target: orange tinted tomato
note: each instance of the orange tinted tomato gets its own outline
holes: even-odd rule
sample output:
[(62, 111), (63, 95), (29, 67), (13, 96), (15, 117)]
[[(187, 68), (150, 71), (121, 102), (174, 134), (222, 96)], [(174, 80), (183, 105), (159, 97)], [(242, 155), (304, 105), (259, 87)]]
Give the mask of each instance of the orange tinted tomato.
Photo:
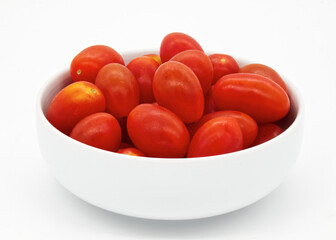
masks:
[(143, 56), (147, 56), (153, 58), (159, 65), (163, 63), (162, 62), (160, 56), (156, 54), (147, 54)]
[(159, 65), (153, 58), (146, 56), (141, 56), (143, 57), (138, 57), (132, 60), (127, 66), (127, 67), (133, 74), (137, 80), (140, 90), (140, 103), (150, 103), (155, 101), (152, 88), (152, 83), (154, 74), (159, 66)]
[(273, 123), (269, 123), (267, 124), (263, 124), (259, 125), (258, 135), (252, 145), (253, 146), (255, 146), (263, 143), (268, 141), (281, 134), (284, 131), (279, 126)]
[(218, 80), (220, 78), (225, 75), (233, 73), (237, 73), (239, 70), (239, 66), (235, 59), (232, 57), (228, 55), (222, 54), (211, 54), (213, 55), (209, 55), (209, 57), (212, 63), (214, 72), (213, 77), (212, 84), (215, 84)]
[(265, 123), (277, 121), (282, 118), (288, 113), (290, 105), (289, 99), (286, 93), (278, 84), (267, 78), (257, 74), (241, 73), (237, 73), (224, 76), (218, 80), (214, 87), (213, 96), (216, 109), (221, 110), (235, 110), (243, 112), (251, 116), (256, 121), (259, 123)]
[(195, 134), (192, 138), (188, 152), (187, 157), (200, 157), (216, 155), (228, 153), (236, 151), (241, 150), (243, 146), (243, 135), (241, 129), (237, 120), (233, 118), (227, 117), (220, 117), (209, 120), (205, 123), (197, 130)]
[(153, 157), (184, 157), (188, 148), (190, 139), (188, 131), (184, 124), (174, 113), (163, 107), (152, 104), (140, 104), (131, 111), (128, 117), (127, 126), (128, 133), (134, 145), (146, 155)]
[(202, 89), (199, 80), (190, 68), (183, 64), (175, 61), (170, 61), (165, 63), (164, 63), (159, 67), (154, 76), (153, 83), (153, 93), (158, 104), (170, 110), (182, 119), (186, 123), (197, 122), (202, 116), (204, 108), (204, 98)]
[(88, 81), (94, 83), (98, 72), (103, 66), (109, 63), (119, 63), (124, 65), (124, 61), (119, 53), (113, 49), (107, 46), (101, 45), (95, 45), (85, 49), (78, 54), (72, 61), (70, 69), (70, 73), (73, 81)]
[(204, 54), (204, 52), (197, 50), (187, 50), (177, 54), (169, 60), (171, 61), (175, 61), (180, 62), (184, 64), (188, 67), (194, 72), (201, 84), (204, 94), (207, 93), (211, 86), (212, 81), (213, 77), (213, 67), (211, 62), (208, 56)]
[(103, 94), (99, 88), (95, 85), (89, 82), (80, 81), (71, 84), (62, 89), (54, 98), (49, 106), (48, 111), (46, 116), (50, 123), (56, 128), (63, 133), (68, 135), (71, 131), (74, 126), (83, 118), (93, 113), (105, 111), (105, 98)]
[(88, 145), (105, 150), (112, 151), (116, 151), (121, 143), (121, 130), (118, 122), (115, 117), (107, 113), (101, 113), (92, 114), (84, 118), (77, 123), (71, 132), (70, 137)]
[(104, 66), (99, 72), (96, 78), (96, 85), (101, 89), (104, 94), (106, 98), (106, 110), (114, 116), (119, 119), (127, 116), (130, 111), (137, 105), (139, 104), (140, 93), (138, 83), (130, 70), (124, 66), (120, 64), (115, 63), (111, 63)]
[(137, 156), (141, 156), (145, 157), (146, 155), (142, 152), (139, 150), (135, 148), (123, 148), (125, 149), (121, 149), (116, 152), (119, 153), (128, 155)]
[(287, 87), (285, 83), (278, 73), (273, 69), (272, 68), (262, 64), (248, 64), (240, 69), (239, 72), (242, 73), (254, 73), (268, 78), (272, 80), (278, 84), (287, 92)]
[(192, 49), (196, 49), (202, 51), (204, 50), (202, 48), (197, 41), (188, 35), (183, 33), (175, 32), (169, 34), (165, 36), (161, 43), (160, 50), (160, 54), (161, 60), (163, 63), (169, 60), (174, 56), (179, 53), (186, 50)]

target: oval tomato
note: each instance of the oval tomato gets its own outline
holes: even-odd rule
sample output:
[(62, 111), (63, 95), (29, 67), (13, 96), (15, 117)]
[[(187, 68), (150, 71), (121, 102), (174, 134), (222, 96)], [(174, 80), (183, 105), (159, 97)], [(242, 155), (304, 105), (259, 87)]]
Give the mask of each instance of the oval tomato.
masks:
[(259, 123), (265, 123), (277, 121), (282, 118), (288, 113), (290, 105), (289, 99), (286, 93), (278, 84), (267, 78), (257, 74), (241, 73), (237, 73), (224, 76), (214, 85), (213, 95), (216, 109), (221, 110), (235, 110), (243, 112), (249, 115)]
[(258, 133), (258, 126), (254, 119), (252, 118), (248, 115), (242, 112), (236, 111), (226, 110), (228, 111), (219, 111), (207, 114), (202, 117), (201, 120), (194, 124), (189, 125), (188, 128), (190, 135), (193, 136), (196, 131), (205, 123), (210, 120), (213, 119), (220, 117), (231, 117), (237, 120), (242, 132), (243, 136), (243, 148), (246, 148), (252, 144), (252, 143), (255, 139)]
[(109, 151), (115, 151), (118, 149), (121, 142), (121, 130), (118, 121), (110, 114), (101, 112), (92, 114), (84, 118), (77, 123), (71, 132), (70, 137), (81, 142), (94, 147)]
[(146, 56), (141, 56), (143, 57), (138, 57), (133, 59), (127, 66), (128, 69), (132, 72), (136, 79), (139, 85), (140, 93), (140, 103), (150, 103), (155, 101), (154, 95), (153, 94), (152, 85), (153, 77), (156, 71), (160, 64), (157, 63), (153, 58)]
[(161, 60), (163, 63), (169, 60), (174, 56), (179, 53), (186, 50), (192, 49), (196, 49), (202, 51), (204, 50), (202, 48), (197, 41), (188, 35), (183, 33), (178, 32), (174, 32), (165, 36), (161, 43), (160, 50), (160, 54)]
[(191, 141), (187, 156), (188, 157), (202, 157), (223, 154), (241, 150), (243, 146), (243, 135), (241, 129), (237, 120), (233, 118), (227, 117), (218, 117), (204, 123), (196, 132)]
[(123, 148), (125, 149), (121, 149), (116, 152), (119, 153), (128, 155), (137, 156), (141, 156), (145, 157), (146, 155), (142, 152), (139, 150), (135, 148)]
[(160, 66), (162, 63), (160, 56), (156, 54), (147, 54), (143, 56), (147, 56), (153, 58)]
[(177, 54), (170, 59), (170, 61), (175, 61), (183, 63), (193, 71), (199, 80), (203, 90), (203, 92), (205, 95), (208, 91), (210, 89), (213, 77), (213, 67), (211, 62), (208, 56), (204, 54), (204, 52), (197, 50), (187, 50)]
[(137, 105), (139, 104), (140, 93), (138, 83), (130, 70), (124, 66), (120, 64), (115, 63), (111, 63), (104, 66), (99, 72), (96, 78), (96, 85), (101, 89), (105, 96), (106, 100), (106, 110), (114, 116), (119, 119), (127, 116), (130, 111)]
[(211, 86), (209, 90), (204, 96), (204, 110), (203, 114), (206, 114), (211, 113), (216, 111), (214, 102), (213, 97), (213, 87), (215, 86)]
[(80, 81), (71, 84), (62, 89), (54, 98), (49, 106), (48, 111), (46, 117), (51, 124), (60, 131), (68, 135), (71, 131), (74, 126), (83, 118), (89, 115), (97, 112), (101, 112), (105, 111), (105, 98), (101, 90), (95, 85), (89, 82)]
[(273, 69), (272, 68), (262, 64), (248, 64), (240, 69), (239, 72), (242, 73), (252, 73), (256, 74), (261, 75), (270, 79), (278, 84), (288, 93), (287, 87), (285, 83), (278, 73)]
[(213, 55), (209, 55), (209, 57), (212, 63), (213, 67), (213, 77), (212, 84), (215, 84), (218, 80), (221, 77), (229, 74), (236, 73), (239, 71), (239, 66), (235, 59), (229, 55), (221, 54), (211, 54)]
[(124, 65), (124, 61), (120, 54), (113, 49), (107, 46), (101, 45), (95, 45), (85, 49), (75, 56), (71, 63), (70, 69), (70, 73), (73, 81), (86, 81), (94, 83), (99, 70), (105, 65), (109, 63), (119, 63)]
[(270, 140), (284, 132), (279, 126), (273, 123), (269, 123), (267, 124), (263, 124), (259, 125), (258, 135), (252, 145), (253, 146), (255, 146), (261, 144)]
[(185, 65), (181, 63), (173, 61), (169, 61), (161, 65), (156, 72), (153, 79), (153, 93), (158, 104), (170, 110), (182, 119), (182, 122), (189, 123), (198, 121), (202, 116), (204, 108), (204, 98), (202, 89), (199, 81), (193, 71)]
[(189, 144), (190, 139), (188, 131), (184, 124), (174, 113), (163, 107), (152, 104), (141, 104), (134, 108), (129, 114), (127, 122), (127, 130), (132, 141), (136, 147), (148, 156), (155, 157), (185, 157)]

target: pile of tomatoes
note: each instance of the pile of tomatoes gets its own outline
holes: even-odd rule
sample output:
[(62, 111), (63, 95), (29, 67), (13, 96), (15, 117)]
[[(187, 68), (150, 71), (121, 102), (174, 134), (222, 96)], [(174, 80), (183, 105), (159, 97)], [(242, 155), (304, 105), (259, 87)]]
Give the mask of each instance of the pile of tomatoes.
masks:
[(288, 114), (290, 105), (286, 84), (275, 70), (262, 64), (250, 64), (240, 68), (235, 59), (229, 55), (221, 54), (206, 55), (198, 42), (188, 35), (181, 33), (169, 33), (161, 42), (160, 55), (151, 54), (134, 58), (126, 66), (121, 55), (109, 46), (97, 45), (86, 48), (73, 59), (69, 72), (74, 82), (62, 89), (51, 102), (46, 117), (53, 126), (63, 133), (81, 142), (101, 149), (130, 155), (168, 158), (199, 157), (215, 155), (238, 151), (260, 144), (284, 132), (276, 123)]

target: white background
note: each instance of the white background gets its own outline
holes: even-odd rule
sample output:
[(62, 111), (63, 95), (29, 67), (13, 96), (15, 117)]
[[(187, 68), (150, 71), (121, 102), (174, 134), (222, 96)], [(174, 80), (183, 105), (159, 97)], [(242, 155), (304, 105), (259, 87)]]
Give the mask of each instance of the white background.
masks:
[[(310, 239), (329, 240), (336, 239), (336, 149), (335, 144), (336, 124), (336, 80), (335, 75), (336, 35), (336, 1), (328, 0), (302, 1), (157, 1), (41, 1), (20, 1), (0, 0), (0, 7), (0, 157), (0, 239), (8, 240), (13, 239), (145, 239), (156, 238), (181, 239)], [(68, 67), (73, 57), (84, 48), (94, 44), (106, 44), (121, 52), (131, 49), (158, 49), (162, 38), (172, 31), (181, 31), (193, 36), (205, 49), (247, 58), (255, 62), (267, 64), (292, 80), (302, 91), (306, 104), (305, 125), (305, 136), (301, 155), (287, 179), (278, 189), (262, 200), (248, 207), (232, 213), (212, 218), (190, 221), (155, 221), (131, 218), (101, 210), (82, 201), (67, 191), (54, 180), (39, 152), (36, 136), (34, 118), (36, 95), (40, 87), (50, 76), (63, 67)]]

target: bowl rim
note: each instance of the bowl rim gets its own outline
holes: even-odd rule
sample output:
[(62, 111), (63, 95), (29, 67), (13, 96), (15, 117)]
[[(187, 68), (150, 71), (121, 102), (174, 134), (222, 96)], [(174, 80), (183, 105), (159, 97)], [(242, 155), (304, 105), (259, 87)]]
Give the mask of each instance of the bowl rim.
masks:
[[(212, 160), (215, 161), (219, 159), (223, 160), (226, 159), (235, 158), (240, 155), (250, 154), (271, 145), (275, 144), (280, 141), (292, 132), (302, 120), (304, 115), (304, 104), (303, 97), (299, 89), (292, 81), (288, 81), (287, 76), (281, 75), (285, 82), (291, 94), (295, 95), (296, 104), (297, 106), (296, 110), (297, 112), (294, 120), (283, 133), (268, 141), (259, 145), (251, 147), (234, 152), (223, 154), (203, 157), (185, 158), (169, 158), (147, 157), (127, 155), (96, 148), (73, 139), (55, 128), (47, 119), (43, 111), (43, 102), (42, 102), (45, 91), (52, 85), (59, 81), (59, 77), (66, 74), (70, 76), (70, 72), (69, 67), (64, 67), (50, 76), (48, 80), (43, 83), (38, 92), (36, 102), (37, 117), (41, 119), (42, 123), (46, 126), (53, 132), (58, 135), (70, 144), (74, 144), (90, 151), (98, 151), (98, 153), (106, 155), (109, 158), (116, 158), (133, 160), (145, 162), (158, 163), (164, 162), (167, 163), (173, 163), (177, 162), (181, 163), (200, 162)], [(122, 56), (136, 53), (139, 54), (148, 54), (156, 51), (146, 50), (137, 51), (132, 51), (122, 52)], [(253, 61), (235, 56), (236, 62), (242, 62), (253, 63)], [(208, 53), (213, 53), (209, 51)]]

